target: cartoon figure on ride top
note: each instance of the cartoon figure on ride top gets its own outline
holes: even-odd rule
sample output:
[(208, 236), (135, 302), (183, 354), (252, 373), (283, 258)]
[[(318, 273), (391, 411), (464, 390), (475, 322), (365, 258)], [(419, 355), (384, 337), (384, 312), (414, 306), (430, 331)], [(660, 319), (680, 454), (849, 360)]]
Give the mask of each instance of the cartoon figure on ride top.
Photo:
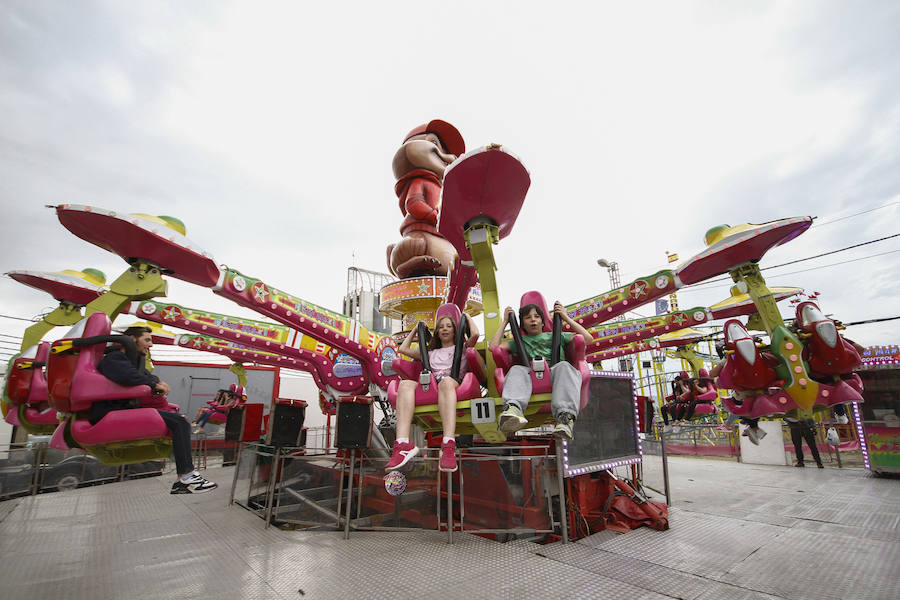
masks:
[(436, 230), (440, 208), (442, 181), (445, 168), (465, 152), (465, 144), (461, 135), (452, 124), (439, 120), (433, 120), (428, 123), (414, 128), (406, 137), (393, 159), (393, 171), (397, 181), (395, 189), (404, 218), (400, 228), (401, 241), (387, 247), (387, 262), (391, 273), (402, 279), (415, 276), (446, 275), (452, 264), (456, 249)]
[[(533, 395), (552, 392), (550, 408), (556, 423), (552, 434), (564, 440), (572, 440), (575, 420), (588, 398), (589, 371), (584, 358), (584, 345), (593, 338), (586, 329), (570, 317), (560, 302), (554, 304), (552, 327), (546, 316), (546, 303), (539, 292), (527, 292), (521, 299), (519, 314), (522, 323), (520, 331), (513, 308), (507, 307), (504, 312), (504, 320), (488, 345), (499, 368), (495, 372), (496, 387), (503, 397), (503, 411), (499, 417), (500, 430), (507, 432), (514, 432), (530, 424), (525, 412)], [(501, 341), (507, 323), (511, 326), (513, 340)], [(571, 362), (560, 360), (561, 346), (566, 346), (567, 356)], [(562, 322), (567, 323), (575, 333), (562, 333)], [(516, 354), (521, 364), (513, 365), (509, 353)]]
[[(480, 385), (474, 372), (469, 372), (468, 359), (478, 362), (474, 370), (483, 372), (484, 366), (478, 353), (472, 348), (478, 340), (479, 332), (473, 320), (453, 304), (442, 304), (436, 312), (434, 333), (429, 342), (426, 326), (420, 321), (400, 345), (399, 352), (414, 361), (394, 360), (394, 369), (404, 378), (398, 383), (392, 382), (388, 389), (389, 402), (396, 407), (396, 437), (391, 458), (385, 468), (391, 470), (401, 468), (418, 453), (419, 449), (409, 438), (415, 406), (437, 403), (443, 431), (439, 467), (441, 471), (452, 472), (457, 470), (455, 438), (457, 403), (479, 397), (481, 393)], [(419, 349), (412, 347), (413, 339), (418, 337)]]

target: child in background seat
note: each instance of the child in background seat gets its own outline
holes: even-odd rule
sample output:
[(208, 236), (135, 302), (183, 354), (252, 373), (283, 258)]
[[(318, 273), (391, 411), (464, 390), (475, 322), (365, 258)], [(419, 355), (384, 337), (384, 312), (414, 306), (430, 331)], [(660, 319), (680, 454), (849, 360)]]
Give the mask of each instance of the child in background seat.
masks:
[[(468, 369), (465, 357), (461, 360), (459, 378), (459, 382), (450, 376), (455, 349), (457, 330), (456, 323), (451, 316), (444, 315), (439, 318), (427, 349), (430, 365), (438, 387), (438, 404), (443, 430), (439, 467), (441, 471), (452, 472), (457, 470), (455, 434), (457, 397), (456, 390)], [(408, 439), (415, 405), (415, 395), (419, 382), (411, 380), (402, 380), (399, 384), (396, 403), (396, 440), (394, 444), (391, 458), (384, 469), (388, 471), (402, 467), (419, 452), (419, 448)], [(420, 349), (411, 347), (419, 327), (415, 326), (398, 349), (400, 353), (415, 360), (421, 360)], [(468, 346), (474, 346), (479, 336), (478, 328), (470, 316), (466, 315), (469, 328)]]
[[(216, 411), (212, 406), (207, 406), (199, 408), (192, 422), (194, 428), (192, 432), (196, 434), (201, 432), (210, 418)], [(213, 402), (220, 406), (225, 407), (234, 400), (228, 390), (221, 389), (216, 392)]]
[[(551, 411), (556, 423), (552, 434), (563, 439), (573, 440), (573, 427), (579, 411), (582, 379), (581, 372), (565, 360), (561, 360), (550, 369), (552, 390)], [(506, 376), (502, 394), (504, 403), (503, 410), (499, 417), (500, 429), (507, 432), (517, 431), (528, 423), (524, 415), (532, 394), (531, 366), (513, 365)], [(541, 356), (549, 361), (552, 351), (552, 332), (544, 332), (545, 316), (542, 308), (535, 304), (526, 304), (519, 309), (519, 321), (525, 334), (522, 341), (530, 355), (534, 357)], [(562, 333), (563, 348), (576, 335), (580, 335), (587, 344), (592, 338), (591, 334), (567, 314), (563, 305), (557, 301), (552, 312), (560, 315), (565, 323), (569, 324), (575, 333)], [(489, 348), (501, 347), (514, 354), (517, 350), (514, 340), (502, 341), (503, 333), (513, 312), (511, 306), (504, 310), (504, 320), (489, 344)]]

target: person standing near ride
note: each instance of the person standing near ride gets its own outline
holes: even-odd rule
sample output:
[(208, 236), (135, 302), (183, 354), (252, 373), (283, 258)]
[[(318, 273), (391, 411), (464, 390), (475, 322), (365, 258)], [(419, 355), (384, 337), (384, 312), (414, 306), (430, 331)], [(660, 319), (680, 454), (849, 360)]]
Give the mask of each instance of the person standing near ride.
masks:
[[(124, 347), (108, 349), (106, 353), (97, 366), (98, 371), (113, 382), (125, 386), (147, 385), (157, 394), (166, 395), (170, 390), (169, 385), (147, 371), (145, 364), (145, 355), (153, 345), (150, 327), (136, 326), (127, 328), (123, 333), (135, 341), (137, 349), (137, 363), (132, 363), (126, 354)], [(169, 411), (159, 410), (160, 415), (171, 433), (178, 480), (172, 485), (171, 494), (205, 493), (216, 488), (217, 484), (205, 479), (195, 470), (191, 457), (191, 432), (190, 425), (184, 416)], [(140, 408), (140, 401), (136, 399), (125, 399), (92, 403), (89, 419), (91, 424), (95, 424), (110, 411)]]
[(802, 448), (803, 441), (805, 440), (816, 463), (818, 468), (824, 468), (817, 446), (815, 435), (815, 422), (811, 419), (806, 419), (802, 420), (795, 417), (784, 417), (789, 427), (792, 441), (794, 446), (796, 458), (795, 467), (804, 467), (804, 456)]
[[(550, 369), (552, 390), (551, 411), (556, 422), (552, 435), (569, 440), (573, 439), (573, 426), (579, 412), (582, 377), (580, 371), (565, 360), (561, 360)], [(532, 394), (531, 366), (513, 365), (506, 376), (502, 394), (504, 403), (499, 419), (500, 430), (513, 433), (528, 424), (524, 414)], [(526, 351), (533, 357), (550, 357), (552, 353), (552, 332), (544, 332), (545, 315), (542, 308), (534, 304), (526, 304), (519, 309), (519, 319), (525, 334), (522, 339)], [(569, 325), (575, 333), (562, 333), (562, 346), (568, 344), (575, 335), (581, 336), (587, 344), (592, 338), (591, 334), (567, 314), (563, 305), (557, 301), (552, 312), (560, 315), (563, 321)], [(503, 322), (488, 345), (490, 349), (499, 347), (514, 354), (517, 350), (514, 340), (502, 340), (503, 333), (513, 312), (512, 307), (506, 307)]]
[[(465, 357), (460, 364), (459, 381), (450, 376), (456, 345), (457, 329), (456, 324), (450, 316), (444, 316), (439, 319), (431, 339), (427, 346), (429, 363), (438, 386), (438, 404), (443, 430), (439, 467), (440, 471), (451, 472), (457, 471), (455, 434), (457, 397), (456, 390), (468, 369)], [(386, 466), (386, 472), (403, 466), (418, 453), (419, 449), (409, 438), (418, 382), (404, 379), (399, 382), (396, 404), (396, 440), (393, 446), (392, 456)], [(420, 349), (411, 347), (419, 327), (414, 327), (398, 349), (400, 353), (414, 360), (421, 360)], [(466, 314), (469, 330), (468, 346), (472, 346), (478, 341), (479, 331), (471, 317)]]

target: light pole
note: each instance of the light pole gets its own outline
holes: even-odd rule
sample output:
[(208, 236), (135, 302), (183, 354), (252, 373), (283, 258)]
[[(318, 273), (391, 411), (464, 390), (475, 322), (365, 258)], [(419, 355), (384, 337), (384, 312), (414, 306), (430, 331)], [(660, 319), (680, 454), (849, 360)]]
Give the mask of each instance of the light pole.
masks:
[(616, 289), (621, 286), (619, 268), (618, 263), (613, 261), (609, 261), (605, 258), (601, 258), (596, 261), (599, 266), (607, 268), (610, 281), (611, 289)]
[[(597, 259), (597, 264), (602, 267), (605, 267), (608, 271), (611, 288), (611, 290), (618, 289), (621, 285), (619, 267), (617, 262), (608, 260), (604, 258)], [(619, 358), (619, 370), (625, 372), (632, 371), (634, 361), (630, 358)], [(625, 315), (620, 315), (614, 320), (621, 321), (625, 319)], [(638, 353), (637, 359), (640, 360), (640, 353)]]

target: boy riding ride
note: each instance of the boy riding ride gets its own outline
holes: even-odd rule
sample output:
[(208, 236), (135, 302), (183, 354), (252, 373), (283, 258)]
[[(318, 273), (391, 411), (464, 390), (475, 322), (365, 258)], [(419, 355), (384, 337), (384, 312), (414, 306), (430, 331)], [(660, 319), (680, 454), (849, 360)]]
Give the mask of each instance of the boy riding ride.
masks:
[[(551, 411), (556, 422), (553, 432), (555, 436), (569, 440), (573, 439), (573, 426), (579, 412), (582, 381), (582, 374), (569, 362), (561, 360), (550, 368), (552, 392)], [(532, 395), (532, 379), (530, 366), (513, 365), (506, 376), (502, 394), (504, 405), (499, 420), (500, 430), (513, 433), (529, 423), (524, 414)], [(519, 308), (519, 317), (523, 331), (522, 342), (528, 355), (534, 358), (541, 357), (549, 360), (552, 354), (552, 332), (545, 331), (546, 320), (543, 309), (536, 304), (530, 303)], [(593, 339), (589, 332), (568, 315), (561, 302), (554, 303), (553, 313), (558, 315), (575, 333), (562, 333), (561, 344), (565, 346), (577, 335), (582, 337), (585, 343)], [(514, 340), (503, 341), (502, 335), (514, 312), (510, 306), (504, 310), (504, 320), (489, 344), (489, 349), (500, 348), (514, 354), (519, 350)]]

